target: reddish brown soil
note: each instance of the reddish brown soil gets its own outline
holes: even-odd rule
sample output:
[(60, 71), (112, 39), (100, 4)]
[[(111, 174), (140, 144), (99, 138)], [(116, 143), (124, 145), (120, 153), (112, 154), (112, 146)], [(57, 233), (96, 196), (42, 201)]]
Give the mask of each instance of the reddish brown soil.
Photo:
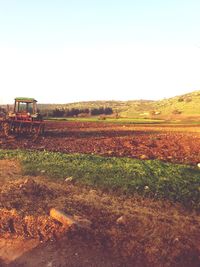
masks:
[[(37, 266), (68, 267), (103, 267), (122, 267), (149, 267), (153, 266), (160, 267), (196, 267), (200, 265), (200, 219), (197, 214), (184, 210), (180, 206), (171, 204), (167, 202), (144, 199), (140, 197), (131, 197), (114, 195), (87, 187), (81, 187), (65, 181), (56, 182), (44, 177), (25, 177), (21, 175), (19, 163), (3, 159), (0, 163), (0, 179), (1, 183), (0, 192), (0, 265), (5, 266), (5, 260), (10, 263), (6, 266), (19, 267), (33, 267)], [(59, 209), (76, 218), (84, 218), (90, 220), (92, 224), (90, 228), (74, 228), (64, 229), (63, 226), (49, 217), (49, 212), (52, 207)]]
[(171, 162), (193, 164), (200, 162), (200, 125), (191, 125), (187, 126), (183, 125), (121, 125), (105, 123), (83, 122), (46, 122), (46, 132), (44, 136), (38, 138), (35, 142), (30, 138), (16, 137), (15, 139), (5, 140), (1, 139), (2, 143), (0, 144), (1, 148), (19, 148), (43, 150), (58, 151), (66, 153), (72, 153), (76, 152), (83, 153), (91, 153), (108, 156), (122, 156), (135, 158), (150, 159), (159, 159)]

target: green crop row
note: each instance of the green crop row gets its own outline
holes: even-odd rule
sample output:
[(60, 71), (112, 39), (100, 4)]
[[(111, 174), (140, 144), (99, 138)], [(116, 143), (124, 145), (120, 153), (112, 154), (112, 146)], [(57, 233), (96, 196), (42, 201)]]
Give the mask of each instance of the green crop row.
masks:
[(0, 150), (0, 159), (5, 158), (17, 158), (22, 163), (23, 173), (31, 175), (38, 175), (42, 174), (55, 179), (64, 179), (70, 176), (76, 182), (97, 187), (108, 190), (114, 191), (125, 194), (132, 194), (136, 193), (143, 196), (159, 199), (165, 199), (176, 202), (182, 203), (185, 207), (194, 208), (200, 211), (200, 169), (193, 166), (167, 163), (157, 160), (142, 160), (127, 158), (103, 157), (95, 155), (71, 154), (67, 154), (43, 151), (42, 152), (36, 151), (8, 150)]

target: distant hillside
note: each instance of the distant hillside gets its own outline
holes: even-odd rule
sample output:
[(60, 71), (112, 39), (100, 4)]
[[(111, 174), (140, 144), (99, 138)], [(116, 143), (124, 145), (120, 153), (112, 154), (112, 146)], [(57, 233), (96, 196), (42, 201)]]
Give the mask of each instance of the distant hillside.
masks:
[(151, 108), (154, 103), (154, 101), (144, 100), (137, 100), (133, 101), (98, 101), (78, 102), (66, 104), (39, 104), (38, 106), (40, 110), (52, 110), (56, 108), (61, 109), (70, 109), (74, 108), (83, 109), (88, 108), (90, 109), (104, 107), (110, 107), (114, 110), (113, 111), (118, 113), (123, 116), (133, 116), (138, 115), (138, 113), (142, 112), (146, 109), (151, 109)]
[(198, 91), (194, 91), (194, 92), (171, 98), (162, 100), (155, 103), (155, 108), (160, 110), (163, 114), (171, 114), (174, 110), (178, 110), (183, 114), (192, 115), (196, 114), (200, 115), (200, 90)]
[[(48, 113), (50, 114), (52, 110), (59, 109), (63, 110), (75, 108), (82, 109), (91, 109), (103, 107), (105, 108), (109, 107), (112, 108), (113, 112), (117, 114), (122, 117), (139, 118), (152, 118), (170, 120), (191, 120), (200, 121), (200, 90), (190, 93), (170, 98), (157, 101), (149, 100), (141, 100), (119, 101), (97, 101), (79, 102), (64, 104), (38, 104), (38, 107), (42, 113)], [(6, 108), (6, 105), (1, 105), (0, 107)]]
[(123, 117), (142, 117), (147, 118), (152, 117), (163, 118), (180, 117), (193, 117), (195, 118), (200, 116), (200, 90), (186, 94), (167, 99), (157, 101), (147, 100), (123, 101), (96, 101), (80, 102), (65, 104), (40, 104), (39, 107), (41, 111), (52, 110), (56, 108), (61, 109), (66, 109), (77, 108), (81, 109), (90, 108), (88, 109), (103, 107), (112, 107), (113, 111), (117, 113)]

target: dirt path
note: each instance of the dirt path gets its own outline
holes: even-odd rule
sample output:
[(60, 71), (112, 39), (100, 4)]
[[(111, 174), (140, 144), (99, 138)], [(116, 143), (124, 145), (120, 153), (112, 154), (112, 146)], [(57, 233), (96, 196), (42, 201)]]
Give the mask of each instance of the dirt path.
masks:
[[(1, 172), (0, 179), (1, 184), (0, 193), (0, 265), (5, 266), (6, 261), (10, 267), (31, 267), (35, 266), (48, 267), (76, 267), (100, 267), (104, 266), (113, 267), (121, 266), (142, 267), (148, 266), (165, 267), (173, 266), (178, 267), (196, 267), (200, 265), (200, 234), (199, 230), (200, 224), (200, 219), (198, 215), (184, 210), (180, 207), (163, 201), (156, 201), (142, 198), (112, 195), (102, 191), (69, 183), (52, 181), (45, 177), (23, 177), (20, 172), (20, 166), (16, 161), (0, 160), (0, 168)], [(88, 219), (91, 223), (91, 227), (85, 228), (64, 229), (63, 226), (49, 217), (49, 210), (53, 207), (59, 209), (76, 218)]]
[(106, 251), (96, 247), (92, 244), (88, 244), (82, 240), (78, 240), (78, 237), (76, 240), (72, 240), (66, 237), (64, 237), (58, 241), (52, 242), (40, 243), (36, 240), (28, 240), (14, 239), (6, 240), (6, 244), (4, 247), (4, 254), (2, 253), (5, 260), (7, 259), (7, 264), (1, 265), (7, 267), (33, 267), (37, 266), (44, 267), (80, 267), (89, 267), (87, 266), (96, 267), (103, 267), (101, 266), (110, 267), (120, 267), (123, 263), (116, 259), (113, 259)]

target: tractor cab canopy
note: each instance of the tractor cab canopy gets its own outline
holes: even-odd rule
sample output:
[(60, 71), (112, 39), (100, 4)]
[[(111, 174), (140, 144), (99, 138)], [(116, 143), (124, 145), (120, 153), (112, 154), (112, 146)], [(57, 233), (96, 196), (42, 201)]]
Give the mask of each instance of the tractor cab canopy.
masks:
[(18, 102), (31, 103), (36, 102), (38, 101), (33, 98), (32, 98), (18, 97), (14, 99), (16, 100), (14, 101)]
[(16, 99), (15, 97), (14, 109), (14, 113), (22, 113), (24, 112), (28, 113), (33, 114), (37, 113), (37, 105), (36, 107), (37, 100), (33, 99), (35, 98), (18, 97)]

